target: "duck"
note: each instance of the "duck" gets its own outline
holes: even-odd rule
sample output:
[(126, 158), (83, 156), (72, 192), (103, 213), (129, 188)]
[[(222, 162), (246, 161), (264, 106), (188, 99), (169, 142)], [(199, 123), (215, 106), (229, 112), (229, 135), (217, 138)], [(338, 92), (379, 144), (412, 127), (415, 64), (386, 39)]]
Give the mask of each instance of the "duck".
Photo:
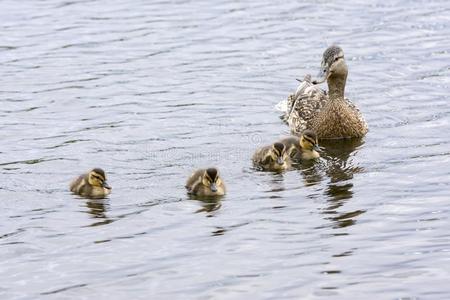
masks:
[[(319, 81), (312, 81), (310, 75), (306, 75), (294, 94), (290, 95), (287, 100), (279, 104), (277, 107), (285, 112), (284, 119), (288, 124), (292, 134), (299, 135), (306, 130), (313, 130), (319, 139), (330, 139), (361, 138), (365, 136), (368, 131), (368, 126), (362, 114), (356, 105), (344, 96), (346, 81), (348, 73), (348, 68), (344, 57), (344, 53), (341, 47), (334, 45), (327, 48), (323, 54), (321, 66), (321, 71), (318, 75), (324, 78)], [(318, 84), (325, 82), (326, 80), (328, 87), (328, 93), (319, 88)]]
[(256, 150), (252, 158), (254, 166), (255, 166), (265, 171), (273, 171), (277, 172), (282, 171), (288, 169), (291, 165), (291, 161), (287, 151), (286, 147), (283, 143), (279, 142), (275, 142), (274, 144), (262, 147)]
[(226, 192), (226, 188), (224, 182), (219, 174), (219, 170), (214, 167), (203, 169), (199, 169), (193, 172), (186, 182), (185, 186), (189, 194), (195, 196), (203, 196), (207, 197), (216, 196), (223, 196)]
[(106, 175), (103, 169), (99, 168), (94, 168), (88, 172), (81, 175), (71, 182), (70, 187), (70, 191), (78, 195), (88, 198), (103, 198), (110, 194), (112, 188), (108, 184), (106, 180)]
[(318, 140), (317, 135), (311, 130), (306, 130), (301, 134), (300, 138), (296, 136), (292, 136), (284, 138), (285, 139), (280, 140), (280, 143), (283, 143), (290, 158), (294, 160), (310, 160), (315, 159), (320, 157), (319, 151)]

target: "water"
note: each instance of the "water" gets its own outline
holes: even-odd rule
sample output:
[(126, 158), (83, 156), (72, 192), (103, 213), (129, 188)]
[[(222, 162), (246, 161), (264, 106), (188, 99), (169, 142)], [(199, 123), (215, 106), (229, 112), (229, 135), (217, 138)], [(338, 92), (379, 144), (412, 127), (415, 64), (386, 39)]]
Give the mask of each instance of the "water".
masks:
[[(449, 211), (450, 133), (448, 92), (450, 84), (450, 4), (446, 1), (341, 1), (334, 3), (259, 0), (246, 3), (222, 1), (19, 1), (5, 0), (0, 3), (0, 100), (0, 170), (0, 295), (2, 299), (356, 299), (449, 299), (450, 257)], [(361, 144), (340, 143), (322, 144), (326, 149), (320, 162), (279, 175), (253, 171), (250, 159), (255, 148), (289, 133), (273, 106), (297, 88), (295, 79), (318, 70), (323, 50), (332, 43), (338, 43), (345, 51), (349, 72), (346, 94), (360, 107), (371, 129)], [(187, 198), (184, 182), (194, 168), (218, 165), (230, 193), (220, 202), (201, 202)], [(109, 199), (92, 201), (71, 195), (67, 187), (72, 178), (94, 166), (106, 169), (113, 192)]]

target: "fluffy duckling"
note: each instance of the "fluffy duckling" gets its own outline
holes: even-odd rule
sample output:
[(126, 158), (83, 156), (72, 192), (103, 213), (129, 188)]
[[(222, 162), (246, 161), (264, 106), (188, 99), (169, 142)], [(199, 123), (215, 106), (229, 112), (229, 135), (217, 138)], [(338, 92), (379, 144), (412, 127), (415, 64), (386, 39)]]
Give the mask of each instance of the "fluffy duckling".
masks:
[(266, 171), (281, 171), (285, 170), (290, 167), (291, 161), (288, 154), (286, 150), (287, 150), (284, 144), (279, 142), (274, 143), (274, 144), (260, 148), (254, 154), (252, 158), (254, 165)]
[(300, 138), (293, 136), (282, 139), (280, 142), (284, 144), (286, 148), (286, 151), (291, 159), (302, 160), (309, 160), (319, 158), (320, 154), (317, 152), (319, 149), (317, 136), (314, 132), (310, 130), (305, 130), (302, 134)]
[[(319, 139), (362, 138), (368, 131), (368, 126), (357, 106), (344, 96), (346, 81), (348, 73), (348, 68), (345, 61), (343, 50), (339, 47), (334, 45), (326, 49), (323, 54), (321, 75), (324, 79), (320, 82), (311, 81), (311, 76), (306, 76), (294, 94), (290, 95), (286, 105), (279, 104), (280, 109), (285, 110), (285, 119), (289, 125), (292, 133), (298, 135), (307, 129), (311, 129), (315, 131)], [(328, 87), (328, 94), (318, 87), (317, 84), (327, 81)]]
[(212, 167), (207, 169), (200, 169), (194, 172), (188, 179), (185, 186), (189, 194), (196, 196), (221, 196), (225, 194), (226, 190), (225, 185), (223, 181), (219, 175), (219, 172), (217, 168)]
[(81, 175), (70, 184), (70, 191), (81, 196), (89, 198), (103, 198), (111, 193), (111, 187), (107, 184), (105, 172), (99, 168), (93, 168), (90, 172)]

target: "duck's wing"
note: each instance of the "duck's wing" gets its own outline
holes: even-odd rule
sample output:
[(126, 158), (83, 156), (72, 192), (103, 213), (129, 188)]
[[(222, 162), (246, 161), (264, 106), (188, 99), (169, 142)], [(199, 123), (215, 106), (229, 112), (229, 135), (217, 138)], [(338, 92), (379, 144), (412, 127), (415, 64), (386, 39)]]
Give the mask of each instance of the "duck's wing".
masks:
[(202, 174), (203, 174), (205, 170), (204, 169), (201, 169), (194, 171), (190, 176), (186, 182), (185, 187), (188, 191), (189, 192), (191, 192), (194, 188), (197, 185), (201, 182), (202, 178)]
[(311, 80), (311, 76), (307, 74), (303, 80), (296, 79), (300, 82), (300, 85), (299, 85), (294, 93), (289, 95), (287, 99), (280, 101), (275, 107), (277, 110), (283, 113), (283, 119), (287, 122), (290, 113), (294, 103), (298, 96), (304, 94), (306, 89), (312, 86)]
[(83, 179), (88, 175), (84, 174), (77, 177), (77, 178), (70, 183), (70, 190), (71, 192), (79, 194), (80, 192), (81, 187), (85, 184), (83, 180)]
[(359, 121), (362, 126), (364, 126), (364, 134), (368, 132), (368, 127), (367, 123), (364, 118), (363, 115), (359, 109), (352, 101), (347, 98), (345, 98), (345, 100), (348, 106), (354, 113), (354, 114)]
[(265, 146), (256, 150), (252, 157), (253, 162), (256, 164), (263, 164), (264, 162), (264, 160), (268, 152), (270, 151), (271, 147), (272, 146)]
[(311, 122), (321, 110), (328, 100), (328, 97), (325, 92), (316, 85), (311, 82), (311, 76), (307, 75), (301, 83), (294, 94), (290, 95), (288, 99), (287, 112), (286, 110), (285, 119), (287, 123), (288, 123), (292, 133), (298, 135), (305, 130), (311, 128)]

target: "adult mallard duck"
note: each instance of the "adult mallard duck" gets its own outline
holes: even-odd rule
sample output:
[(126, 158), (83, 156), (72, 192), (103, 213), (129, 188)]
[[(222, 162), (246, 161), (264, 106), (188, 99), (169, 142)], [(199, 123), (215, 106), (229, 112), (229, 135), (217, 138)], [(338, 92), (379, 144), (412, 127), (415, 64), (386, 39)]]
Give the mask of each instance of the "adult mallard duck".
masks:
[(95, 168), (85, 174), (80, 175), (80, 176), (71, 182), (70, 187), (70, 191), (81, 196), (89, 198), (103, 198), (110, 194), (112, 188), (107, 184), (105, 172), (99, 168)]
[[(321, 75), (324, 79), (320, 82), (312, 81), (310, 75), (306, 76), (294, 94), (289, 96), (287, 102), (278, 104), (278, 107), (285, 112), (285, 118), (293, 134), (299, 135), (306, 130), (310, 129), (314, 131), (320, 139), (359, 138), (363, 137), (368, 131), (368, 126), (358, 108), (351, 101), (344, 97), (344, 93), (348, 70), (347, 66), (345, 62), (343, 50), (337, 46), (330, 46), (323, 54)], [(316, 85), (325, 81), (327, 81), (328, 87), (328, 94)]]

